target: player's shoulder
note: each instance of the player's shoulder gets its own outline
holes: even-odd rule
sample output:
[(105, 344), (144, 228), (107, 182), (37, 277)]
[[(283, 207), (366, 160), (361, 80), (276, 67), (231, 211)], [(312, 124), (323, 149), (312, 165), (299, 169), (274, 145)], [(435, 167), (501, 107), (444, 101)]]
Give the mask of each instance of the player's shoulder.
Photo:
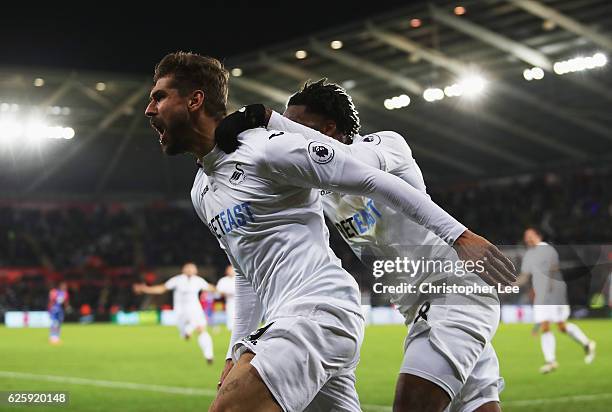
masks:
[(305, 141), (305, 137), (300, 134), (263, 128), (256, 128), (244, 131), (238, 135), (238, 140), (241, 144), (236, 152), (248, 153), (248, 155), (257, 157), (258, 154), (264, 154), (272, 148), (276, 150), (280, 150)]
[(255, 165), (269, 165), (286, 161), (294, 155), (308, 146), (309, 141), (304, 135), (297, 133), (283, 131), (279, 131), (271, 129), (258, 128), (248, 130), (240, 134), (238, 138), (241, 144), (237, 150), (237, 154), (246, 158)]
[(362, 135), (355, 136), (352, 140), (356, 143), (362, 142), (365, 143), (371, 143), (377, 145), (384, 144), (390, 142), (401, 142), (406, 143), (404, 137), (400, 134), (394, 131), (384, 130), (386, 131), (379, 131), (361, 136)]
[(353, 140), (352, 150), (372, 150), (378, 154), (380, 158), (385, 170), (390, 172), (401, 167), (405, 167), (412, 166), (414, 162), (412, 151), (402, 135), (393, 131), (381, 131), (357, 137)]
[(356, 136), (352, 142), (360, 144), (367, 144), (378, 147), (383, 150), (388, 150), (406, 154), (411, 154), (411, 150), (405, 138), (400, 134), (394, 131), (377, 131), (377, 132), (361, 136)]

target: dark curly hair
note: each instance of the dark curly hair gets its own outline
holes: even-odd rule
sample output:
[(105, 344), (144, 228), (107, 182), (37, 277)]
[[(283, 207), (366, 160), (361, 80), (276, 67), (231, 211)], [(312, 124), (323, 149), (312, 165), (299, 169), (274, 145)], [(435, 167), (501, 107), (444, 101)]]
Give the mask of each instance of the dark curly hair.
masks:
[(327, 83), (327, 78), (323, 78), (315, 82), (307, 81), (301, 90), (290, 97), (287, 105), (304, 105), (309, 112), (321, 115), (334, 121), (338, 130), (346, 136), (350, 138), (360, 131), (360, 122), (357, 111), (350, 96), (346, 93), (345, 89), (338, 85), (333, 83)]

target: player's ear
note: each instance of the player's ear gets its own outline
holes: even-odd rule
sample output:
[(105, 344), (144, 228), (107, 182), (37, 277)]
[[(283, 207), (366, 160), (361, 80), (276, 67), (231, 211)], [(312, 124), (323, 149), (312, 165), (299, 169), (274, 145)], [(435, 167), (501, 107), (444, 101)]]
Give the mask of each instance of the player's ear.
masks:
[(337, 133), (337, 126), (335, 121), (331, 120), (327, 120), (324, 124), (322, 130), (323, 133), (328, 136), (335, 136)]
[(201, 90), (196, 90), (191, 93), (191, 94), (188, 101), (188, 110), (193, 112), (198, 110), (203, 107), (204, 103), (205, 95), (203, 91)]

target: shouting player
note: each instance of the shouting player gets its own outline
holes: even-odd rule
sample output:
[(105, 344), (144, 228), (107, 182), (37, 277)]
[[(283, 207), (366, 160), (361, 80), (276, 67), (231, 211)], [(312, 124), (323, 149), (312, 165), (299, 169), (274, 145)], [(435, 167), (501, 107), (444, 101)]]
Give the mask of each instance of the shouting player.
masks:
[(163, 294), (170, 290), (173, 290), (173, 307), (178, 327), (182, 338), (188, 340), (194, 332), (198, 332), (198, 343), (207, 362), (212, 365), (213, 359), (213, 344), (212, 339), (207, 330), (207, 323), (205, 315), (199, 299), (200, 291), (214, 292), (215, 288), (197, 275), (198, 271), (197, 266), (191, 262), (187, 262), (182, 268), (182, 273), (169, 279), (163, 284), (148, 286), (144, 284), (134, 284), (134, 292), (141, 293), (157, 295)]
[[(400, 179), (353, 159), (345, 146), (333, 141), (309, 140), (298, 134), (257, 129), (247, 130), (238, 136), (239, 148), (230, 154), (224, 153), (215, 143), (215, 129), (226, 113), (228, 73), (218, 60), (189, 53), (177, 52), (164, 57), (157, 66), (146, 114), (159, 134), (162, 150), (167, 154), (192, 153), (197, 157), (199, 167), (191, 193), (195, 210), (217, 238), (236, 271), (236, 313), (229, 353), (236, 364), (228, 362), (222, 376), (223, 383), (210, 410), (263, 411), (325, 410), (356, 411), (360, 409), (355, 387), (354, 371), (358, 361), (364, 326), (358, 286), (330, 249), (318, 188), (368, 196), (378, 202), (387, 203), (431, 230), (449, 243), (454, 242), (466, 229), (423, 194)], [(496, 276), (515, 278), (506, 268), (500, 268)], [(263, 317), (267, 324), (250, 335)]]
[[(497, 328), (499, 316), (499, 301), (496, 293), (490, 292), (479, 295), (467, 296), (426, 293), (399, 294), (392, 299), (411, 327), (405, 343), (405, 354), (396, 388), (395, 411), (443, 411), (452, 400), (451, 410), (497, 410), (503, 381), (500, 377), (497, 357), (490, 343)], [(347, 148), (352, 156), (372, 166), (396, 175), (426, 196), (426, 188), (422, 174), (404, 138), (395, 132), (385, 131), (363, 136), (357, 135), (360, 120), (351, 99), (341, 87), (323, 80), (307, 84), (290, 98), (284, 116), (268, 110), (264, 117), (264, 108), (248, 105), (245, 111), (230, 115), (218, 128), (218, 138), (231, 146), (232, 138), (242, 127), (267, 126), (271, 129), (299, 133), (309, 138), (325, 140), (328, 136), (345, 143), (353, 142)], [(402, 216), (386, 205), (366, 197), (321, 191), (324, 212), (359, 258), (367, 246), (380, 260), (392, 260), (400, 256), (408, 256), (413, 260), (457, 260), (456, 256), (444, 240), (423, 226)], [(414, 279), (401, 279), (414, 284), (444, 282), (460, 285), (478, 284), (486, 287), (485, 282), (473, 274), (463, 275), (450, 271), (441, 273), (426, 270)], [(455, 243), (458, 247), (473, 234), (466, 230)], [(482, 274), (489, 283), (499, 281)], [(506, 259), (500, 256), (502, 262), (512, 266)]]

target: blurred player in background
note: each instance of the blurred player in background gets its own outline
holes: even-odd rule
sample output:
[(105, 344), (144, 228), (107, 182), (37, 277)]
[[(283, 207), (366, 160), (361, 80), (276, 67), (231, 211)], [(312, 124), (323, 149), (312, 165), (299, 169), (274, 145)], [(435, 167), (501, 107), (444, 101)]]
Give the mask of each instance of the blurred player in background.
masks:
[(186, 340), (190, 338), (194, 331), (198, 333), (198, 343), (206, 360), (211, 365), (213, 361), (213, 344), (212, 339), (207, 330), (207, 323), (205, 315), (199, 299), (200, 291), (214, 292), (216, 289), (202, 278), (197, 276), (198, 270), (196, 265), (190, 261), (182, 267), (182, 273), (169, 279), (163, 284), (148, 286), (145, 284), (135, 284), (133, 287), (135, 293), (140, 293), (156, 295), (163, 294), (172, 289), (173, 293), (173, 307), (180, 334)]
[(51, 322), (49, 341), (52, 344), (57, 344), (61, 343), (60, 337), (61, 325), (64, 319), (64, 310), (69, 306), (69, 296), (66, 282), (62, 281), (59, 284), (57, 288), (52, 288), (49, 293), (49, 298), (48, 309)]
[(596, 344), (585, 335), (577, 325), (567, 322), (570, 314), (570, 308), (568, 304), (566, 286), (559, 268), (559, 256), (554, 247), (543, 241), (542, 233), (537, 228), (529, 227), (524, 231), (524, 241), (528, 248), (522, 262), (521, 274), (516, 284), (520, 286), (526, 283), (531, 278), (535, 294), (534, 303), (534, 321), (540, 324), (541, 336), (541, 346), (544, 357), (546, 363), (539, 369), (542, 374), (550, 373), (559, 367), (556, 358), (556, 343), (554, 334), (550, 330), (550, 323), (556, 323), (559, 331), (568, 335), (584, 348), (585, 356), (584, 360), (588, 365), (594, 360)]
[[(498, 409), (499, 393), (503, 386), (496, 354), (490, 343), (497, 328), (499, 316), (499, 301), (495, 293), (467, 297), (423, 294), (414, 293), (395, 296), (393, 301), (411, 327), (405, 343), (405, 355), (397, 385), (394, 407), (396, 411), (420, 410), (443, 411), (452, 400), (451, 410), (493, 411)], [(369, 165), (395, 175), (426, 195), (426, 186), (421, 172), (405, 139), (393, 131), (383, 131), (364, 136), (358, 135), (359, 117), (350, 97), (341, 86), (321, 80), (307, 84), (290, 98), (284, 116), (269, 110), (256, 126), (267, 126), (271, 129), (299, 133), (310, 139), (325, 141), (333, 139), (349, 144), (351, 155)], [(366, 247), (380, 259), (394, 259), (400, 256), (409, 256), (412, 260), (427, 259), (456, 260), (458, 254), (448, 245), (454, 243), (458, 248), (475, 249), (484, 245), (491, 247), (490, 261), (500, 268), (513, 266), (492, 244), (459, 225), (456, 234), (449, 239), (442, 239), (423, 226), (407, 218), (386, 205), (365, 197), (321, 191), (324, 212), (360, 259)], [(434, 273), (418, 273), (417, 281), (404, 278), (400, 280), (413, 283), (443, 281), (460, 285), (476, 283), (486, 287), (485, 281), (471, 273), (462, 278), (454, 273)], [(250, 106), (238, 115), (231, 114), (221, 125), (232, 131), (242, 123), (241, 116), (251, 116)], [(219, 140), (231, 139), (231, 133), (226, 136), (219, 136)], [(503, 283), (502, 277), (488, 280)]]
[(227, 328), (231, 331), (233, 327), (235, 304), (235, 273), (234, 269), (232, 265), (227, 265), (225, 272), (225, 276), (219, 280), (216, 286), (217, 292), (223, 295), (225, 300), (226, 318), (226, 324)]

